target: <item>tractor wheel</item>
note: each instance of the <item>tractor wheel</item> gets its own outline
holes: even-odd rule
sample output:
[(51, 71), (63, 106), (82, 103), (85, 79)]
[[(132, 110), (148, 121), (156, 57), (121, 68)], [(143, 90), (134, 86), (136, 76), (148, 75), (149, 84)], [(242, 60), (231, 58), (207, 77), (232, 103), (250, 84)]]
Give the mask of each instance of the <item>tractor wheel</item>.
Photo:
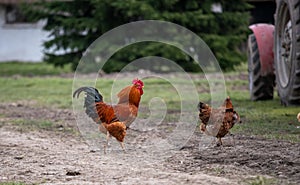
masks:
[(275, 19), (274, 48), (274, 54), (276, 75), (277, 83), (278, 93), (281, 99), (282, 105), (295, 105), (300, 104), (300, 0), (277, 0), (277, 6)]
[(261, 66), (259, 52), (258, 47), (254, 33), (248, 36), (248, 66), (249, 84), (250, 96), (251, 100), (255, 101), (258, 100), (264, 100), (273, 99), (274, 85), (275, 78), (273, 74), (269, 74), (264, 76), (261, 75)]

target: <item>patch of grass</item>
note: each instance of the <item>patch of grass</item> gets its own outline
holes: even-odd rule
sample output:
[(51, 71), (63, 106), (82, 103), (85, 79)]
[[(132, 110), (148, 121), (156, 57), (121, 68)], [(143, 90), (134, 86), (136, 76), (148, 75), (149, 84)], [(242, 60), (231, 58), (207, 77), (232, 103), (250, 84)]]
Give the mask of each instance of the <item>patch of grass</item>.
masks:
[(38, 102), (38, 104), (46, 107), (69, 108), (71, 107), (71, 103), (72, 99), (71, 100), (72, 79), (68, 79), (55, 77), (47, 78), (40, 78), (36, 77), (32, 78), (25, 77), (19, 78), (8, 78), (0, 78), (0, 94), (1, 94), (0, 98), (0, 102), (6, 102), (27, 101), (31, 101), (33, 100)]
[(70, 65), (67, 65), (63, 67), (55, 67), (52, 65), (42, 62), (38, 63), (20, 62), (2, 62), (4, 63), (0, 63), (0, 76), (11, 76), (15, 75), (28, 76), (34, 76), (53, 75), (57, 75), (65, 73), (72, 73)]
[[(68, 133), (77, 134), (77, 131), (74, 129), (70, 127), (66, 127), (62, 126), (64, 124), (56, 123), (55, 123), (49, 120), (45, 120), (27, 119), (14, 119), (16, 120), (12, 120), (9, 122), (2, 122), (2, 126), (7, 125), (17, 126), (17, 130), (22, 131), (31, 131), (38, 130), (57, 131), (61, 131), (65, 133)], [(0, 123), (0, 128), (1, 126), (1, 121)]]
[(0, 182), (0, 185), (27, 185), (25, 183), (19, 182)]
[(13, 121), (13, 124), (16, 125), (20, 126), (22, 128), (31, 129), (29, 130), (33, 129), (37, 129), (52, 130), (54, 127), (55, 129), (55, 124), (52, 122), (48, 120), (36, 120), (22, 119), (18, 119)]
[(241, 63), (240, 65), (236, 66), (235, 67), (235, 71), (247, 71), (248, 69), (248, 63), (246, 62)]
[(296, 116), (299, 111), (299, 107), (285, 107), (280, 105), (278, 97), (273, 100), (267, 101), (261, 101), (255, 102), (243, 100), (235, 100), (233, 97), (233, 101), (236, 101), (235, 106), (240, 115), (242, 119), (243, 124), (238, 124), (231, 130), (234, 132), (256, 135), (271, 139), (287, 140), (293, 142), (300, 142), (300, 128), (298, 128), (300, 125), (296, 120)]
[(252, 178), (247, 180), (247, 184), (252, 185), (272, 185), (277, 184), (277, 180), (273, 178), (268, 178), (261, 176), (256, 176), (258, 177)]
[(225, 172), (223, 167), (216, 167), (212, 169), (213, 172), (219, 175), (226, 173)]

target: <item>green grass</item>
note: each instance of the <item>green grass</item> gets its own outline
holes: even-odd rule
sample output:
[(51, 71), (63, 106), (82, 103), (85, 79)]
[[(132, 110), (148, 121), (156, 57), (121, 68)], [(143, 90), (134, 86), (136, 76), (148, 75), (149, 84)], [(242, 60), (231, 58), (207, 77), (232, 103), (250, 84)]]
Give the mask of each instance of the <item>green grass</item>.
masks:
[(257, 177), (249, 179), (245, 182), (247, 182), (247, 184), (252, 185), (271, 185), (278, 184), (276, 179), (272, 178), (268, 178), (261, 176), (257, 176)]
[(63, 123), (61, 125), (58, 121), (58, 123), (48, 120), (38, 119), (33, 118), (31, 119), (26, 119), (20, 118), (18, 119), (13, 119), (9, 121), (3, 122), (4, 121), (0, 121), (0, 128), (5, 125), (9, 125), (14, 127), (19, 131), (23, 131), (21, 132), (28, 131), (40, 130), (51, 131), (61, 131), (65, 133), (68, 133), (77, 134), (77, 132), (74, 128), (68, 127), (62, 127)]
[[(300, 124), (296, 121), (296, 116), (300, 110), (299, 107), (285, 107), (280, 105), (280, 100), (276, 94), (274, 100), (253, 102), (249, 100), (248, 84), (247, 80), (240, 79), (240, 73), (236, 72), (225, 74), (226, 77), (230, 76), (230, 80), (226, 81), (227, 92), (230, 96), (236, 109), (241, 116), (242, 124), (237, 124), (232, 130), (232, 132), (259, 136), (271, 139), (276, 139), (285, 140), (293, 142), (300, 142)], [(0, 102), (6, 102), (31, 101), (35, 103), (35, 106), (57, 108), (72, 108), (72, 97), (71, 95), (73, 78), (60, 78), (56, 76), (50, 77), (13, 77), (0, 77)], [(148, 78), (143, 80), (145, 84), (144, 93), (141, 103), (141, 109), (144, 108), (144, 112), (140, 112), (139, 116), (146, 119), (151, 113), (145, 110), (155, 104), (150, 104), (154, 97), (160, 102), (159, 106), (151, 107), (157, 111), (163, 110), (163, 104), (166, 105), (170, 113), (165, 118), (165, 122), (173, 122), (178, 120), (182, 101), (188, 103), (191, 114), (198, 114), (196, 107), (199, 99), (210, 104), (210, 90), (206, 79), (196, 79), (194, 82), (199, 94), (195, 95), (188, 93), (184, 96), (180, 97), (175, 88), (168, 82), (162, 79), (156, 78)], [(103, 79), (99, 78), (96, 87), (100, 90), (104, 97), (105, 101), (110, 102), (112, 97), (114, 102), (116, 99), (116, 95), (119, 89), (115, 89), (111, 92), (114, 81), (111, 79)], [(130, 83), (130, 79), (120, 79), (118, 88), (122, 88)], [(182, 87), (188, 82), (181, 79), (176, 79), (176, 84)], [(44, 68), (46, 64), (43, 64), (35, 69), (37, 72)], [(29, 64), (28, 69), (37, 64)], [(215, 82), (219, 83), (218, 78)], [(0, 114), (0, 117), (6, 116)], [(1, 66), (0, 70), (4, 70)], [(17, 73), (15, 71), (10, 73)]]
[(0, 76), (11, 76), (15, 75), (30, 76), (34, 76), (53, 75), (57, 75), (65, 73), (70, 73), (71, 71), (70, 65), (66, 65), (66, 66), (62, 68), (60, 67), (54, 67), (51, 65), (44, 63), (36, 63), (18, 62), (2, 62), (4, 63), (0, 63)]
[(300, 128), (296, 128), (300, 126), (296, 119), (296, 116), (299, 111), (299, 107), (284, 107), (280, 105), (278, 97), (271, 101), (255, 102), (241, 101), (237, 101), (236, 107), (240, 114), (242, 118), (243, 124), (235, 126), (232, 130), (235, 132), (241, 132), (247, 134), (252, 133), (250, 134), (262, 136), (266, 138), (273, 139), (287, 140), (293, 142), (300, 142)]
[(23, 128), (36, 129), (40, 129), (49, 130), (53, 129), (55, 124), (51, 121), (47, 120), (36, 120), (20, 119), (16, 119), (18, 120), (13, 120), (13, 125), (15, 125), (19, 126)]
[(5, 77), (1, 77), (0, 80), (1, 87), (0, 88), (0, 102), (5, 102), (28, 101), (36, 101), (38, 105), (47, 107), (66, 108), (71, 108), (71, 99), (72, 79), (61, 78), (55, 77), (46, 78), (32, 77), (34, 78), (24, 77), (13, 78)]
[(18, 130), (25, 131), (39, 130), (56, 131), (61, 131), (65, 133), (70, 133), (77, 134), (75, 130), (73, 128), (69, 127), (61, 127), (61, 125), (58, 125), (58, 124), (48, 120), (38, 120), (32, 119), (34, 120), (22, 119), (16, 119), (18, 120), (13, 120), (11, 124), (15, 126), (17, 126)]

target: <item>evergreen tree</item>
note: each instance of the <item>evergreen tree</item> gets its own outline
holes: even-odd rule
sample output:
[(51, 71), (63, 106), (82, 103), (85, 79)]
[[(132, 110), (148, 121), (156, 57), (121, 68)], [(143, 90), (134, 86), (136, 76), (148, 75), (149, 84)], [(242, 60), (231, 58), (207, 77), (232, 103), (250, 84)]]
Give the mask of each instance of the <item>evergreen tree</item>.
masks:
[[(212, 50), (218, 60), (220, 65), (223, 70), (231, 70), (245, 59), (245, 55), (239, 51), (238, 47), (246, 39), (249, 16), (248, 10), (250, 6), (243, 0), (191, 0), (187, 1), (183, 0), (96, 0), (87, 1), (76, 0), (72, 1), (50, 1), (31, 4), (24, 8), (25, 12), (30, 18), (35, 20), (46, 19), (47, 23), (43, 29), (50, 32), (50, 39), (44, 43), (45, 49), (45, 61), (58, 66), (62, 66), (68, 63), (72, 63), (73, 69), (75, 69), (82, 55), (89, 45), (104, 33), (120, 25), (139, 20), (160, 20), (169, 21), (183, 26), (197, 34), (205, 41)], [(102, 68), (107, 72), (118, 71), (128, 63), (137, 58), (148, 56), (161, 56), (175, 61), (187, 71), (200, 71), (198, 65), (188, 56), (175, 47), (161, 44), (162, 43), (138, 43), (124, 48), (111, 57), (110, 61)], [(212, 6), (217, 3), (221, 6), (223, 12), (212, 12)], [(61, 54), (62, 49), (66, 52)]]

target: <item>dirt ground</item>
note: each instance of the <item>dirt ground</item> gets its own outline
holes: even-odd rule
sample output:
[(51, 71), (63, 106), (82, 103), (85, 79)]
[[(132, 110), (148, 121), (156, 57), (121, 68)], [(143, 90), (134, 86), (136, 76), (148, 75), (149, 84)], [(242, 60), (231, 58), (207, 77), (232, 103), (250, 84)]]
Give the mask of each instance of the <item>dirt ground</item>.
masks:
[[(156, 137), (156, 133), (152, 130), (138, 130), (134, 129), (128, 131), (128, 151), (124, 153), (119, 148), (109, 150), (105, 156), (100, 145), (98, 150), (90, 147), (78, 132), (74, 116), (70, 110), (60, 110), (37, 108), (31, 103), (0, 104), (0, 148), (0, 182), (19, 182), (44, 184), (247, 184), (258, 181), (262, 178), (276, 180), (271, 182), (278, 184), (300, 184), (300, 144), (271, 140), (236, 134), (234, 138), (228, 137), (224, 138), (225, 147), (217, 147), (213, 145), (204, 146), (200, 143), (207, 138), (196, 130), (185, 146), (178, 149), (163, 153), (155, 151), (143, 150), (139, 143), (149, 137)], [(17, 125), (13, 121), (21, 118), (31, 120), (49, 120), (55, 124), (50, 128), (40, 129)], [(111, 149), (117, 143), (112, 140)], [(135, 140), (131, 138), (140, 138)]]

